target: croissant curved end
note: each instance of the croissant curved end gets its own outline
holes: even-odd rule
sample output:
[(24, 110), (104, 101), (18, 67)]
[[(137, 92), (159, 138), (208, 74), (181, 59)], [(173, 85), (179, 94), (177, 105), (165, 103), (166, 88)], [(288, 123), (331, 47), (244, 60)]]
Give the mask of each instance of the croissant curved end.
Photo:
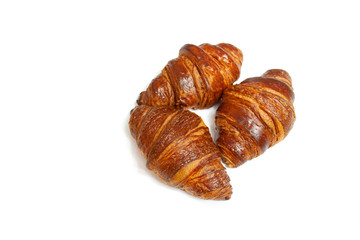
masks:
[(288, 72), (282, 69), (271, 69), (267, 71), (260, 77), (266, 77), (275, 78), (283, 82), (288, 85), (291, 89), (293, 89), (292, 84), (292, 80)]

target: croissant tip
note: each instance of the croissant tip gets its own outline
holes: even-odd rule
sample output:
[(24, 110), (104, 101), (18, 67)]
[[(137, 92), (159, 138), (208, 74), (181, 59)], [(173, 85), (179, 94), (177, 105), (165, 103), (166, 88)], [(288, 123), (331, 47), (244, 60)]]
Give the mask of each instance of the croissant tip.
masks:
[(222, 195), (216, 198), (216, 200), (230, 200), (233, 192), (232, 191), (231, 187), (225, 194), (226, 195)]
[(227, 194), (228, 195), (224, 196), (224, 200), (230, 200), (233, 192), (232, 191), (231, 189), (230, 189)]
[(233, 193), (232, 190), (232, 186), (229, 184), (223, 188), (213, 199), (216, 200), (227, 200), (231, 199), (232, 193)]
[(137, 100), (136, 101), (137, 104), (139, 105), (143, 105), (143, 97), (145, 93), (145, 91), (144, 91), (140, 93)]
[(264, 77), (268, 77), (275, 78), (281, 81), (282, 81), (288, 85), (289, 85), (290, 88), (292, 88), (292, 80), (290, 74), (286, 71), (282, 69), (269, 69), (261, 76)]

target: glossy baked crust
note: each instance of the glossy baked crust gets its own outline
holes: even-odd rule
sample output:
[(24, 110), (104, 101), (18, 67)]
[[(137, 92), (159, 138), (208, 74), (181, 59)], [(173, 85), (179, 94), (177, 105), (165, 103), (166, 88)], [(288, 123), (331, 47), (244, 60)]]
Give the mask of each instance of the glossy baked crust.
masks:
[(174, 106), (180, 108), (186, 108), (201, 109), (213, 106), (219, 99), (224, 89), (226, 88), (239, 78), (243, 59), (242, 51), (230, 44), (222, 43), (217, 45), (203, 44), (199, 46), (187, 44), (182, 47), (179, 52), (179, 57), (170, 61), (156, 78), (152, 80), (146, 91), (142, 92), (136, 102), (140, 105), (159, 106), (163, 105), (168, 106)]
[(154, 107), (142, 105), (135, 108), (131, 111), (129, 125), (132, 136), (136, 139), (137, 144), (147, 162), (146, 166), (160, 178), (164, 182), (169, 185), (183, 190), (194, 196), (205, 199), (225, 200), (230, 199), (232, 192), (232, 188), (230, 184), (230, 180), (221, 161), (221, 153), (213, 142), (208, 129), (199, 116), (194, 113), (187, 110), (181, 110), (169, 107), (163, 106)]
[(239, 84), (233, 85), (226, 89), (222, 97), (222, 102), (217, 110), (215, 120), (216, 125), (219, 135), (216, 142), (222, 154), (223, 162), (229, 167), (237, 167), (246, 161), (256, 157), (263, 153), (265, 150), (279, 142), (289, 133), (296, 119), (293, 103), (294, 99), (294, 93), (292, 89), (292, 81), (290, 76), (286, 71), (278, 69), (273, 69), (266, 72), (260, 77), (248, 78)]

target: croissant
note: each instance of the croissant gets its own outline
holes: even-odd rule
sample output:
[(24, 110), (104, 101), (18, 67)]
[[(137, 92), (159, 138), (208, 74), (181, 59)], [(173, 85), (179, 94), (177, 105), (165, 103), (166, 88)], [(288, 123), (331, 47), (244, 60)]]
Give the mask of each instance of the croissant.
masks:
[(135, 138), (140, 151), (147, 160), (146, 166), (154, 173), (165, 183), (169, 185), (183, 190), (199, 198), (205, 199), (226, 200), (230, 199), (232, 192), (232, 188), (229, 182), (230, 180), (221, 161), (221, 153), (213, 142), (208, 129), (200, 117), (194, 113), (188, 110), (181, 110), (164, 106), (153, 107), (142, 105), (134, 108), (131, 112), (129, 124), (131, 134)]
[(136, 102), (140, 105), (159, 106), (163, 105), (168, 106), (174, 106), (180, 108), (186, 108), (201, 109), (213, 106), (219, 99), (224, 89), (226, 88), (239, 78), (243, 59), (242, 51), (230, 44), (222, 43), (217, 45), (205, 44), (198, 46), (187, 44), (182, 47), (179, 52), (179, 57), (170, 61), (156, 78), (152, 80), (146, 91), (142, 92)]
[(224, 91), (221, 104), (216, 111), (215, 122), (218, 135), (216, 142), (222, 154), (222, 161), (229, 167), (236, 167), (253, 158), (257, 157), (267, 149), (284, 139), (292, 128), (296, 118), (293, 104), (295, 96), (293, 90), (291, 77), (286, 71), (278, 69), (267, 70), (261, 77), (248, 78), (239, 84), (231, 86)]

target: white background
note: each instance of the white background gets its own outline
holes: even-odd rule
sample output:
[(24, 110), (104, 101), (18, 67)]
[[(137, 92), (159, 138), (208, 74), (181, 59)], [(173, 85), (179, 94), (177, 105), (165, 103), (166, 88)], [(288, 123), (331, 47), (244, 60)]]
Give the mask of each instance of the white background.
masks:
[[(359, 10), (354, 1), (178, 1), (13, 1), (0, 2), (0, 239), (250, 239), (360, 239), (360, 202), (359, 111)], [(244, 52), (244, 61), (239, 82), (248, 77), (258, 76), (269, 68), (282, 68), (288, 71), (293, 79), (297, 120), (293, 129), (286, 139), (259, 157), (236, 169), (228, 169), (234, 192), (230, 201), (209, 201), (197, 199), (179, 190), (163, 185), (145, 166), (145, 162), (128, 130), (129, 114), (139, 94), (172, 58), (177, 57), (178, 51), (185, 43), (201, 44), (205, 42), (216, 44), (222, 42), (232, 43)], [(214, 108), (198, 111), (214, 135)]]

